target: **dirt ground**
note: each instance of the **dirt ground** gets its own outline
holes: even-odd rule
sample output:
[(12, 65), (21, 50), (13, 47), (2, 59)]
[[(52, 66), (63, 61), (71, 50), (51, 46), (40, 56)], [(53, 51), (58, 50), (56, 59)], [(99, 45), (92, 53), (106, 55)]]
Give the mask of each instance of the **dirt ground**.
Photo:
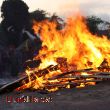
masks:
[[(63, 89), (59, 91), (51, 93), (45, 94), (47, 93), (40, 93), (36, 91), (29, 91), (17, 92), (13, 92), (6, 94), (0, 95), (0, 110), (110, 110), (110, 82), (102, 82), (94, 86), (89, 86), (84, 88), (76, 89), (77, 88), (69, 89)], [(46, 103), (42, 101), (36, 102), (25, 102), (17, 103), (16, 101), (10, 102), (12, 103), (7, 102), (6, 97), (10, 97), (8, 96), (15, 97), (26, 97), (24, 96), (37, 97), (38, 99), (45, 98), (45, 97), (48, 98), (52, 99), (48, 101), (51, 101)]]

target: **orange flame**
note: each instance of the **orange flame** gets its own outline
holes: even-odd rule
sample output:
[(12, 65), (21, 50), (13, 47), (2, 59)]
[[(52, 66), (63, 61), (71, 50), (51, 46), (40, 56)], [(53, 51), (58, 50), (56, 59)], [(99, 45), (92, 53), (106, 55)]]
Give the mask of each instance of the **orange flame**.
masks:
[[(37, 70), (45, 68), (49, 66), (50, 65), (57, 65), (58, 63), (56, 59), (60, 57), (61, 58), (67, 58), (67, 64), (72, 65), (73, 65), (74, 68), (79, 69), (93, 67), (91, 68), (99, 67), (102, 62), (106, 57), (107, 60), (109, 64), (110, 62), (110, 45), (109, 47), (110, 42), (107, 38), (106, 36), (100, 37), (99, 37), (96, 35), (92, 35), (88, 30), (86, 24), (85, 26), (84, 18), (80, 16), (76, 16), (78, 17), (67, 19), (65, 27), (61, 30), (57, 30), (56, 28), (56, 24), (52, 22), (46, 21), (41, 22), (39, 23), (35, 22), (33, 28), (37, 34), (38, 33), (39, 33), (43, 42), (42, 48), (39, 53), (40, 54), (33, 59), (38, 59), (39, 57), (42, 61), (42, 62), (38, 68), (37, 69)], [(56, 83), (60, 82), (58, 79), (50, 81), (47, 80), (48, 78), (56, 75), (61, 74), (62, 71), (66, 71), (66, 69), (64, 70), (58, 70), (53, 72), (49, 72), (45, 77), (39, 77), (39, 79), (36, 75), (36, 81), (34, 81), (34, 87), (32, 87), (37, 89), (45, 87), (45, 83), (52, 83), (56, 82)], [(56, 86), (55, 88), (52, 88), (48, 91), (54, 91), (58, 89)], [(82, 84), (81, 82), (80, 87), (84, 87), (85, 85), (83, 82)], [(86, 84), (90, 84), (90, 83), (94, 86), (95, 82), (86, 83)], [(89, 75), (86, 73), (82, 73), (82, 75)], [(67, 84), (67, 88), (69, 88), (71, 86)], [(66, 68), (69, 68), (71, 71), (71, 66), (70, 66)], [(92, 80), (90, 79), (85, 79), (88, 80)], [(63, 81), (62, 84), (65, 84)], [(40, 28), (40, 33), (39, 31)]]
[[(49, 63), (51, 63), (55, 61), (55, 58), (59, 57), (63, 57), (68, 59), (67, 60), (68, 63), (77, 65), (77, 67), (78, 69), (87, 67), (91, 66), (87, 63), (90, 62), (92, 62), (92, 67), (98, 67), (104, 59), (105, 58), (107, 58), (109, 61), (110, 54), (109, 56), (110, 45), (109, 47), (110, 42), (105, 36), (101, 37), (95, 36), (97, 35), (92, 35), (88, 30), (86, 25), (85, 25), (83, 17), (79, 16), (75, 17), (77, 18), (71, 18), (67, 19), (66, 25), (63, 30), (58, 31), (57, 29), (56, 31), (56, 25), (57, 24), (46, 21), (39, 23), (35, 23), (34, 27), (33, 27), (36, 33), (38, 32), (38, 27), (41, 27), (42, 29), (40, 33), (42, 41), (43, 41), (43, 46), (47, 46), (47, 50), (40, 50), (39, 56), (45, 53), (47, 53), (47, 55), (45, 58), (41, 58), (43, 63), (42, 62), (43, 68), (45, 63), (47, 67)], [(56, 50), (56, 52), (49, 55), (48, 52), (54, 50)]]

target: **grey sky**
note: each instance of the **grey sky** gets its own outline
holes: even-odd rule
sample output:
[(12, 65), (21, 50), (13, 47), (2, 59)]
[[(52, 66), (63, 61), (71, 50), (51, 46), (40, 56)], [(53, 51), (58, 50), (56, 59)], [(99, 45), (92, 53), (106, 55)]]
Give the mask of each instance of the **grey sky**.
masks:
[[(64, 16), (68, 16), (77, 12), (79, 12), (84, 15), (95, 15), (101, 17), (103, 19), (107, 19), (105, 20), (110, 21), (110, 0), (24, 0), (28, 5), (30, 7), (30, 11), (34, 11), (34, 10), (39, 8), (47, 11), (48, 12), (52, 13), (56, 12), (59, 15)], [(0, 0), (0, 5), (2, 4), (3, 0)]]

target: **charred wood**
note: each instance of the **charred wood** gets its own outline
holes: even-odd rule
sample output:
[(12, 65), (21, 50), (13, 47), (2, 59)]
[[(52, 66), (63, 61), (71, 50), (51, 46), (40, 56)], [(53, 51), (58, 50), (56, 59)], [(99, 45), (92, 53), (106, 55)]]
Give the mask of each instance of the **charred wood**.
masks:
[[(26, 75), (21, 78), (19, 78), (19, 79), (12, 82), (1, 87), (0, 90), (0, 94), (5, 93), (6, 93), (10, 92), (23, 85), (24, 85), (24, 82), (27, 83), (29, 82), (29, 78), (28, 75)], [(31, 73), (30, 75), (31, 79), (31, 80), (35, 80), (36, 78), (35, 74), (36, 75), (38, 75), (40, 78), (40, 76), (44, 76), (50, 72), (48, 71), (55, 71), (53, 70), (58, 69), (56, 64), (56, 66), (51, 65), (51, 66), (48, 67), (42, 70), (36, 71), (33, 72), (36, 74)]]

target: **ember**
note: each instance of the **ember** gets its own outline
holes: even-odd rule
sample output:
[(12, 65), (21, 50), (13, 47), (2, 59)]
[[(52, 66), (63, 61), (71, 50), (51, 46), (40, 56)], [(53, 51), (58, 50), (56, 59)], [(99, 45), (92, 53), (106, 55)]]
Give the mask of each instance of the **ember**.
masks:
[(40, 54), (33, 59), (36, 60), (41, 59), (41, 62), (39, 67), (30, 68), (26, 70), (27, 76), (26, 74), (25, 79), (20, 80), (20, 86), (15, 90), (21, 90), (29, 88), (32, 89), (40, 90), (55, 91), (60, 89), (61, 88), (84, 87), (87, 85), (95, 85), (96, 83), (101, 81), (110, 79), (110, 72), (109, 74), (110, 68), (110, 53), (109, 55), (110, 47), (109, 45), (110, 43), (106, 36), (100, 37), (93, 35), (88, 31), (87, 27), (84, 22), (84, 18), (80, 16), (75, 17), (77, 18), (71, 18), (67, 19), (66, 26), (61, 30), (57, 30), (56, 28), (56, 24), (48, 21), (43, 21), (39, 23), (35, 23), (33, 28), (37, 34), (41, 28), (40, 32), (41, 38), (43, 42), (42, 48), (39, 53)]

